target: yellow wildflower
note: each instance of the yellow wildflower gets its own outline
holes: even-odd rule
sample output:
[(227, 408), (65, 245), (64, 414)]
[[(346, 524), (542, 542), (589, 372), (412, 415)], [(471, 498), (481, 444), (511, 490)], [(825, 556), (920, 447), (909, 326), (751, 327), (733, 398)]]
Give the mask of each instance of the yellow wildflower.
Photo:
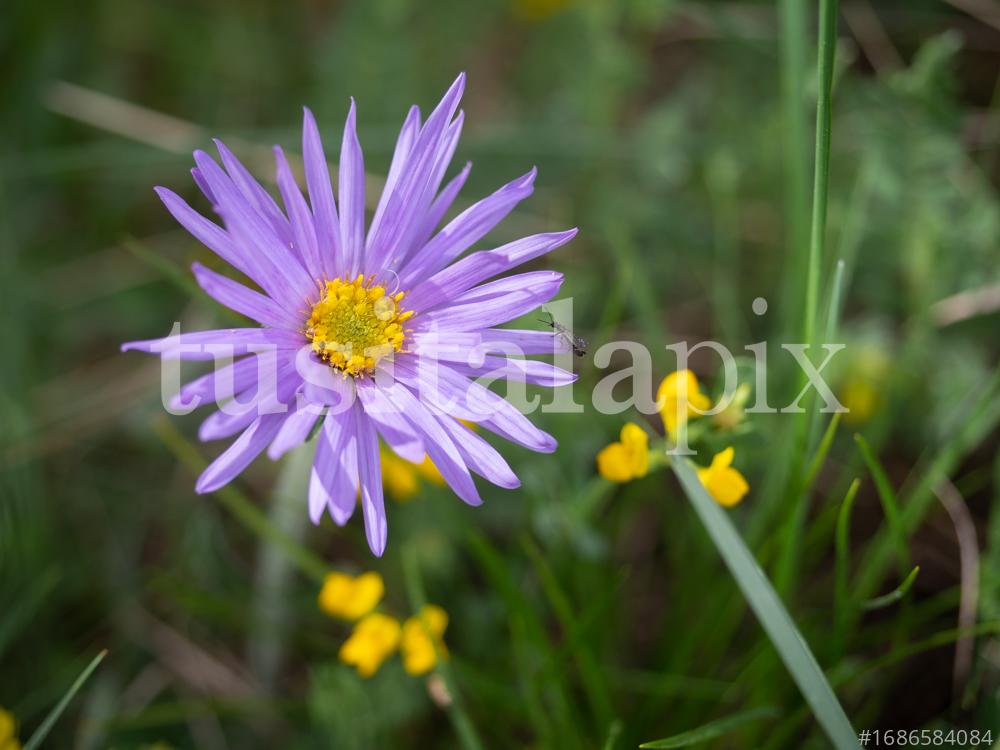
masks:
[(701, 390), (696, 377), (690, 369), (671, 373), (664, 378), (657, 391), (657, 407), (663, 420), (666, 431), (671, 438), (676, 438), (678, 429), (687, 423), (690, 417), (699, 415), (711, 408), (711, 401)]
[(356, 624), (349, 638), (342, 646), (339, 652), (339, 657), (341, 661), (356, 668), (359, 675), (365, 678), (371, 677), (386, 659), (393, 654), (399, 645), (401, 628), (399, 621), (390, 616), (376, 612), (366, 616)]
[(402, 637), (401, 648), (404, 668), (412, 675), (423, 675), (435, 666), (438, 656), (444, 658), (447, 654), (443, 640), (443, 636), (448, 624), (448, 615), (443, 609), (435, 605), (425, 605), (417, 615), (407, 619), (402, 628)]
[(734, 458), (734, 450), (731, 446), (714, 456), (710, 467), (697, 469), (698, 478), (709, 493), (721, 506), (730, 507), (738, 503), (749, 490), (749, 486), (742, 474), (731, 465)]
[(378, 572), (367, 572), (355, 577), (337, 572), (331, 572), (326, 577), (322, 588), (318, 596), (318, 607), (331, 617), (349, 620), (355, 620), (372, 611), (384, 595), (384, 581)]
[(648, 470), (649, 458), (647, 433), (636, 423), (627, 423), (621, 430), (620, 441), (611, 443), (597, 454), (597, 465), (600, 475), (606, 479), (616, 482), (625, 482), (645, 476)]
[(15, 718), (12, 713), (0, 707), (0, 750), (20, 750), (21, 745), (17, 738), (17, 723)]

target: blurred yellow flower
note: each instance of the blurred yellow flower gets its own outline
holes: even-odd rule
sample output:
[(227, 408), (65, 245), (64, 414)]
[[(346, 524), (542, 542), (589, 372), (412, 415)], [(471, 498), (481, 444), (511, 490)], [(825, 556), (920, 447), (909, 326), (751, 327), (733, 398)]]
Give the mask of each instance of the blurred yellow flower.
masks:
[(684, 425), (690, 417), (699, 415), (711, 408), (711, 401), (701, 390), (696, 377), (690, 369), (671, 373), (664, 378), (657, 391), (657, 407), (663, 420), (666, 431), (672, 439), (676, 438), (678, 428)]
[(745, 418), (745, 406), (751, 394), (751, 388), (749, 384), (743, 383), (737, 387), (731, 401), (723, 410), (712, 417), (712, 421), (718, 428), (726, 430), (733, 429), (741, 424)]
[(17, 732), (17, 723), (14, 715), (0, 706), (0, 750), (20, 750), (21, 746), (16, 736)]
[(611, 443), (597, 454), (597, 465), (600, 476), (615, 482), (626, 482), (646, 475), (649, 463), (648, 440), (647, 433), (636, 423), (627, 423), (621, 430), (620, 441)]
[(738, 503), (749, 490), (749, 486), (742, 474), (731, 465), (734, 458), (734, 450), (731, 446), (716, 455), (708, 468), (699, 468), (697, 472), (698, 478), (709, 493), (721, 506), (730, 507)]
[(392, 655), (399, 645), (401, 627), (399, 621), (392, 617), (376, 612), (366, 616), (356, 624), (349, 638), (342, 646), (339, 652), (339, 657), (341, 661), (356, 668), (359, 675), (365, 678), (371, 677), (388, 657)]
[(401, 647), (404, 668), (412, 675), (423, 675), (435, 666), (438, 656), (446, 657), (447, 652), (442, 638), (448, 624), (448, 615), (443, 609), (435, 605), (425, 605), (416, 616), (408, 618), (403, 625)]
[(326, 577), (322, 588), (318, 596), (318, 605), (321, 610), (331, 617), (348, 620), (355, 620), (372, 611), (384, 595), (384, 581), (378, 572), (367, 572), (355, 577), (337, 572), (331, 572)]
[(513, 0), (513, 8), (515, 15), (526, 21), (539, 22), (545, 20), (546, 18), (570, 4), (571, 0)]
[(844, 415), (844, 421), (848, 424), (857, 425), (868, 421), (878, 408), (880, 400), (879, 392), (869, 379), (862, 377), (851, 377), (843, 385), (839, 394), (839, 400), (848, 411)]
[(409, 500), (419, 492), (421, 478), (439, 486), (444, 486), (445, 482), (439, 471), (427, 455), (421, 464), (415, 464), (400, 457), (390, 450), (382, 447), (380, 451), (382, 480), (391, 497), (398, 502), (404, 502)]

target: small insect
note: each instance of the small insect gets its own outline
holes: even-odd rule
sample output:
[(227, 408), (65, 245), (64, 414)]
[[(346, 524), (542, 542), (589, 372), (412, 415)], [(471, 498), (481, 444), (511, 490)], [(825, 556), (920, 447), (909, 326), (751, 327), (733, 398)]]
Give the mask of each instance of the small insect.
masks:
[(577, 357), (581, 357), (585, 356), (587, 352), (588, 342), (581, 337), (577, 336), (568, 328), (555, 320), (551, 313), (544, 311), (549, 317), (549, 320), (541, 319), (538, 320), (549, 326), (558, 333), (571, 347), (574, 353)]

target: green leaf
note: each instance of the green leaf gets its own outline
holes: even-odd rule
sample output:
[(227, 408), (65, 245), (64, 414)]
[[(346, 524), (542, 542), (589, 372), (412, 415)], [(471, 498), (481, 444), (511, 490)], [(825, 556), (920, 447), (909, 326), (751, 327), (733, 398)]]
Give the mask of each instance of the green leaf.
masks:
[(835, 590), (834, 611), (836, 624), (834, 638), (837, 654), (842, 654), (851, 615), (851, 608), (848, 591), (850, 538), (849, 536), (851, 515), (855, 498), (860, 486), (860, 479), (855, 478), (849, 487), (839, 510), (837, 520), (835, 542), (836, 555), (835, 562)]
[(863, 436), (855, 433), (855, 440), (869, 469), (875, 484), (883, 509), (889, 529), (889, 533), (895, 544), (900, 570), (901, 577), (911, 568), (911, 556), (906, 537), (906, 530), (903, 525), (895, 492), (883, 468), (871, 450), (869, 445)]
[(24, 746), (23, 750), (36, 750), (44, 740), (69, 704), (107, 654), (107, 650), (102, 650), (90, 663), (77, 678), (59, 702), (49, 713)]
[(855, 750), (859, 747), (856, 734), (814, 656), (766, 576), (724, 511), (707, 493), (689, 462), (675, 459), (671, 464), (683, 489), (744, 596), (812, 710), (818, 721), (837, 750)]
[(641, 744), (639, 748), (659, 750), (685, 747), (709, 741), (729, 733), (746, 724), (766, 718), (771, 718), (778, 715), (778, 710), (773, 707), (759, 707), (718, 719), (691, 730), (670, 737)]
[(915, 566), (898, 587), (892, 591), (884, 595), (868, 600), (862, 604), (863, 609), (870, 611), (886, 607), (899, 601), (903, 598), (912, 586), (920, 570), (919, 566)]

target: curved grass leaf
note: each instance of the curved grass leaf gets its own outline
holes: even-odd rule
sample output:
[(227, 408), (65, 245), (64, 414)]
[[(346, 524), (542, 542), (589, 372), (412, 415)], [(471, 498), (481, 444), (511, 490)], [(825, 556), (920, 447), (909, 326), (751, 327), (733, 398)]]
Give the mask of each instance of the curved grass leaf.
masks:
[(775, 707), (759, 707), (718, 719), (696, 728), (670, 737), (641, 744), (639, 748), (657, 750), (686, 747), (706, 742), (729, 733), (748, 723), (777, 716), (779, 712)]
[(869, 445), (861, 434), (855, 434), (855, 440), (874, 481), (880, 501), (882, 505), (890, 535), (896, 548), (901, 576), (905, 576), (907, 570), (911, 569), (911, 556), (906, 537), (906, 530), (903, 525), (895, 492), (882, 466), (871, 450)]
[(920, 570), (920, 566), (915, 566), (898, 587), (892, 591), (884, 595), (868, 600), (862, 604), (862, 608), (868, 611), (880, 609), (891, 605), (901, 600), (906, 594), (912, 586)]

